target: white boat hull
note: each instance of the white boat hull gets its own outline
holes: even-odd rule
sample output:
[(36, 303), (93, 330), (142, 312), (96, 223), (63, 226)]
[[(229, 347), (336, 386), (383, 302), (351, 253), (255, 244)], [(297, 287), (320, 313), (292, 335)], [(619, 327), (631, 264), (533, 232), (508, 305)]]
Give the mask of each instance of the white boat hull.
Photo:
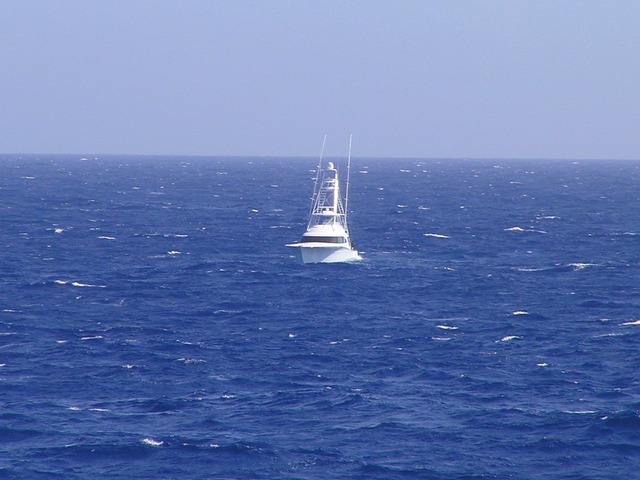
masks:
[(304, 264), (323, 263), (343, 263), (357, 261), (361, 260), (362, 258), (357, 251), (346, 247), (338, 246), (319, 246), (295, 245), (296, 249), (296, 254), (298, 261)]

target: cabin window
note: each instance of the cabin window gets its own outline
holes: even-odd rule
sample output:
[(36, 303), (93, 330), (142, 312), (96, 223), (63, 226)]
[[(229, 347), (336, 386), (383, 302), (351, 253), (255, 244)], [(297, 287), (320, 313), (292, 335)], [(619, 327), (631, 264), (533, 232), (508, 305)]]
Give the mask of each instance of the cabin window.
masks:
[(346, 238), (339, 236), (331, 237), (333, 236), (306, 236), (301, 239), (300, 243), (316, 242), (327, 243), (346, 243)]

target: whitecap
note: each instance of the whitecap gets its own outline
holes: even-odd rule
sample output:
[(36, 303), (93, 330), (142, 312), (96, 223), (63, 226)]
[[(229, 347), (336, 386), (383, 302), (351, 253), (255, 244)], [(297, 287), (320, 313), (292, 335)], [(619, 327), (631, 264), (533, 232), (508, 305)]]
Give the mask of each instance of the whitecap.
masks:
[(98, 239), (111, 240), (116, 240), (116, 238), (115, 237), (107, 236), (98, 236)]
[(535, 364), (539, 367), (542, 367), (543, 368), (548, 366), (548, 363), (544, 362), (540, 362), (542, 363)]
[(185, 364), (204, 363), (206, 363), (206, 360), (201, 359), (189, 358), (180, 358), (176, 360), (179, 361)]
[(513, 232), (522, 232), (535, 233), (546, 234), (547, 232), (543, 230), (527, 229), (522, 229), (524, 228), (517, 226), (513, 226), (515, 227), (505, 228), (504, 231)]
[(179, 251), (173, 250), (166, 253), (169, 255), (179, 255), (182, 253)]
[(622, 325), (628, 326), (633, 325), (640, 325), (640, 320), (635, 320), (637, 321), (632, 321), (623, 323)]
[(103, 339), (104, 337), (100, 335), (97, 335), (95, 336), (80, 337), (82, 338), (80, 339), (84, 341), (91, 340)]
[(424, 233), (423, 236), (428, 237), (445, 239), (449, 239), (451, 237), (446, 235), (434, 233)]
[(75, 287), (95, 288), (106, 288), (106, 286), (102, 285), (86, 284), (73, 281), (75, 282), (71, 282), (71, 285)]
[(571, 410), (567, 410), (562, 413), (569, 414), (594, 414), (598, 412), (594, 410), (577, 410), (573, 411)]
[(54, 232), (57, 234), (60, 234), (64, 232), (65, 230), (63, 228), (57, 227), (59, 228), (55, 228)]
[(59, 285), (65, 285), (69, 282), (62, 280), (56, 280), (53, 282)]
[(450, 341), (451, 339), (452, 338), (440, 337), (432, 337), (432, 340), (435, 341)]
[(523, 337), (515, 335), (509, 335), (511, 336), (506, 336), (495, 342), (497, 343), (502, 342), (506, 342), (519, 339), (522, 339)]
[(590, 263), (571, 263), (567, 265), (577, 271), (580, 270), (582, 270), (588, 267), (592, 266), (596, 266), (596, 264)]
[(458, 330), (459, 327), (444, 325), (438, 325), (435, 327), (441, 329), (446, 330)]
[(140, 443), (145, 444), (143, 445), (153, 446), (155, 447), (164, 445), (164, 441), (156, 440), (152, 438), (148, 437), (141, 440)]
[(515, 311), (511, 313), (514, 315), (527, 315), (530, 313), (526, 311)]

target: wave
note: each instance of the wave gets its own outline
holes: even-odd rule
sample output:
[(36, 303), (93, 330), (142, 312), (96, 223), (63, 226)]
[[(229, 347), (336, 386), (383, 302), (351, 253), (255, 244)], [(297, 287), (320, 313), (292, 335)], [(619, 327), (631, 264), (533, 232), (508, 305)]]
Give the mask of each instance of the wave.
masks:
[(529, 229), (525, 229), (521, 227), (517, 226), (513, 226), (515, 227), (505, 228), (504, 231), (509, 232), (525, 232), (543, 234), (547, 234), (547, 232), (543, 230)]
[[(431, 468), (421, 466), (415, 467), (402, 467), (366, 462), (362, 464), (353, 478), (369, 478), (373, 479), (382, 478), (388, 479), (403, 478), (410, 478), (421, 479), (426, 478), (434, 480), (440, 480), (446, 478), (453, 478), (449, 475), (446, 475)], [(463, 478), (471, 480), (473, 476), (464, 476)], [(479, 480), (483, 477), (477, 477)]]
[(33, 429), (28, 429), (14, 428), (6, 426), (0, 426), (0, 443), (19, 442), (25, 441), (31, 439), (35, 437), (39, 437), (46, 434), (44, 432)]
[(54, 280), (53, 284), (54, 283), (58, 285), (70, 285), (75, 287), (84, 288), (106, 288), (106, 285), (87, 284), (75, 281), (60, 280), (58, 279), (59, 280)]
[(511, 341), (523, 339), (523, 337), (522, 336), (514, 335), (510, 335), (504, 337), (499, 340), (496, 341), (496, 343), (505, 342), (509, 342)]
[(602, 309), (602, 308), (607, 309), (620, 309), (627, 308), (629, 305), (613, 301), (592, 300), (588, 300), (577, 304), (581, 307), (587, 308)]
[(444, 239), (448, 239), (451, 237), (446, 235), (434, 233), (424, 233), (423, 236), (428, 237)]
[(576, 271), (582, 270), (589, 267), (596, 266), (597, 266), (597, 264), (589, 263), (569, 263), (567, 266), (575, 270)]
[(619, 432), (620, 433), (629, 433), (631, 437), (635, 437), (637, 432), (640, 427), (640, 412), (637, 410), (621, 410), (612, 413), (604, 414), (600, 413), (601, 424), (596, 426), (596, 428)]
[(515, 267), (515, 270), (519, 272), (555, 272), (559, 273), (568, 272), (575, 272), (584, 270), (593, 267), (599, 267), (599, 264), (591, 263), (587, 263), (573, 262), (571, 263), (559, 263), (552, 266), (542, 267), (537, 266), (531, 267)]
[(202, 359), (190, 358), (178, 358), (177, 361), (186, 364), (191, 364), (202, 363), (206, 363), (206, 360)]
[(623, 323), (621, 324), (625, 326), (640, 325), (640, 320), (634, 320), (636, 321), (631, 321)]
[(158, 447), (162, 446), (166, 443), (165, 442), (161, 440), (157, 440), (150, 437), (146, 437), (140, 440), (141, 444), (154, 447)]

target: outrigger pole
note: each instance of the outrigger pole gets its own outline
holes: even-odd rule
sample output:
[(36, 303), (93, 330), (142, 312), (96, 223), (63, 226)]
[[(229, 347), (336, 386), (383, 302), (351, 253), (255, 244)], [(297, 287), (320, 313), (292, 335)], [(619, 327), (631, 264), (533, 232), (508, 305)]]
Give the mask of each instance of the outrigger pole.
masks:
[(346, 218), (347, 220), (348, 210), (349, 189), (350, 179), (350, 172), (351, 158), (352, 138), (352, 134), (350, 135), (349, 146), (348, 158), (347, 171), (347, 177), (345, 195), (345, 206), (344, 210), (345, 222), (345, 228), (348, 234), (348, 228)]
[(321, 164), (323, 157), (326, 142), (327, 134), (325, 134), (324, 137), (320, 156), (318, 164), (316, 171), (316, 175), (314, 183), (313, 194), (311, 198), (311, 204), (309, 212), (310, 216), (313, 212), (315, 201), (317, 194), (317, 185), (319, 180), (321, 168)]

